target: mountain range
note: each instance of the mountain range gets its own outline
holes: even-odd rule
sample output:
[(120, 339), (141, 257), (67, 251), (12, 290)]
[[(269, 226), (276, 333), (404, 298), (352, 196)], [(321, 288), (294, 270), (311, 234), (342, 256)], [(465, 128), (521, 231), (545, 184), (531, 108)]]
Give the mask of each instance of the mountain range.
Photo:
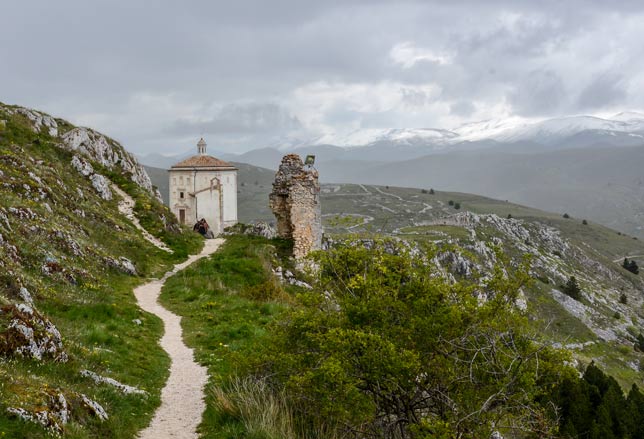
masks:
[[(310, 154), (316, 155), (316, 166), (324, 183), (358, 183), (430, 188), (470, 192), (593, 220), (626, 233), (644, 238), (644, 176), (641, 170), (644, 165), (644, 114), (623, 112), (606, 119), (592, 116), (573, 116), (534, 122), (516, 119), (494, 120), (466, 124), (452, 130), (418, 129), (358, 130), (346, 136), (328, 135), (305, 142), (287, 139), (281, 147), (263, 147), (240, 154), (210, 152), (223, 159), (276, 170), (284, 153), (295, 152), (302, 156)], [(166, 168), (193, 151), (169, 158), (158, 154), (139, 157), (148, 166)]]

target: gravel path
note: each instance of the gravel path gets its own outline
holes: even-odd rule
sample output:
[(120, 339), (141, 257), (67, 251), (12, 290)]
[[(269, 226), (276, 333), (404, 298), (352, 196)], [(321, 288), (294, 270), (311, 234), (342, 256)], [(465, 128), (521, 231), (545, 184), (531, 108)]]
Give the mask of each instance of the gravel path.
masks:
[(138, 435), (142, 439), (181, 438), (197, 438), (196, 428), (200, 424), (205, 407), (204, 396), (204, 387), (207, 382), (207, 369), (194, 362), (193, 351), (186, 346), (182, 339), (181, 318), (164, 308), (157, 302), (162, 286), (169, 277), (201, 258), (213, 254), (224, 241), (223, 239), (206, 240), (203, 250), (200, 254), (190, 256), (187, 261), (177, 265), (160, 280), (154, 280), (135, 289), (134, 292), (139, 306), (144, 310), (159, 316), (164, 322), (165, 332), (160, 342), (161, 346), (169, 355), (171, 359), (170, 375), (166, 384), (162, 391), (161, 405), (157, 411), (149, 426)]
[(170, 253), (174, 252), (163, 242), (149, 233), (146, 229), (142, 227), (138, 219), (134, 214), (133, 210), (135, 205), (135, 202), (129, 195), (114, 184), (112, 184), (112, 190), (116, 192), (122, 199), (118, 204), (118, 208), (119, 212), (127, 217), (134, 225), (138, 229), (142, 232), (144, 238), (154, 245), (158, 248)]

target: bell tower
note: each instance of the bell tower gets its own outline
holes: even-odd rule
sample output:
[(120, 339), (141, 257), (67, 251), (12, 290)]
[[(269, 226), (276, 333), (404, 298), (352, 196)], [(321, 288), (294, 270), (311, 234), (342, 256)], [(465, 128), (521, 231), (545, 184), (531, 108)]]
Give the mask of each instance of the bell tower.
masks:
[(204, 139), (202, 137), (197, 144), (198, 149), (198, 153), (201, 155), (205, 155), (206, 153), (206, 149), (207, 145)]

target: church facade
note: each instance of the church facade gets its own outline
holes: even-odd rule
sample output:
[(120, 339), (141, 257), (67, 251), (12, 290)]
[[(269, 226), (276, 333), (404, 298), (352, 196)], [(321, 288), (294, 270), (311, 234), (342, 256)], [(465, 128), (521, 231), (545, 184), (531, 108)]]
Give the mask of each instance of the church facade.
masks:
[(207, 145), (203, 138), (197, 144), (198, 154), (190, 157), (172, 166), (169, 172), (169, 206), (178, 219), (180, 223), (191, 226), (203, 218), (207, 221), (212, 231), (216, 235), (222, 232), (224, 228), (237, 223), (237, 169), (231, 164), (206, 154)]

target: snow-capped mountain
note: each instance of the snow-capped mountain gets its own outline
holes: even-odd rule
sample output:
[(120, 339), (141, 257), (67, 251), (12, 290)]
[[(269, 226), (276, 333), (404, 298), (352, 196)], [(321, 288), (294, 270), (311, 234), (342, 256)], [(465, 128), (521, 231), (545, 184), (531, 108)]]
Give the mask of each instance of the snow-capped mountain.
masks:
[(416, 145), (422, 142), (430, 142), (436, 144), (451, 144), (458, 134), (448, 130), (443, 129), (423, 128), (416, 128), (412, 129), (364, 129), (356, 130), (345, 135), (331, 134), (327, 134), (316, 139), (315, 144), (325, 144), (344, 147), (349, 147), (370, 145), (380, 142), (393, 142), (400, 145)]
[(306, 141), (299, 140), (295, 142), (289, 141), (282, 143), (279, 148), (283, 150), (321, 145), (331, 145), (347, 148), (359, 148), (372, 146), (411, 147), (425, 147), (427, 153), (448, 150), (458, 150), (469, 147), (472, 142), (484, 142), (489, 146), (498, 143), (503, 144), (526, 143), (555, 147), (584, 146), (578, 144), (580, 136), (591, 146), (598, 143), (611, 144), (610, 138), (620, 138), (614, 143), (618, 145), (644, 143), (644, 114), (632, 112), (622, 112), (607, 119), (593, 116), (573, 116), (534, 121), (516, 117), (507, 119), (491, 120), (467, 123), (450, 130), (435, 128), (360, 129), (346, 134), (331, 133)]

